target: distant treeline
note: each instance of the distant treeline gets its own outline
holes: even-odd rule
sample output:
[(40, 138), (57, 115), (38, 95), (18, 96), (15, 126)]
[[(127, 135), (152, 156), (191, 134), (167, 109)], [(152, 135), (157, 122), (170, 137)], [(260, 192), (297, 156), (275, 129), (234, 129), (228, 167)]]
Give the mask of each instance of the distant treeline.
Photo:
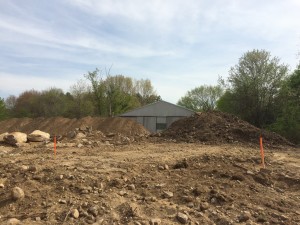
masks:
[(48, 117), (61, 116), (71, 118), (80, 118), (86, 116), (111, 116), (120, 114), (131, 109), (151, 103), (160, 99), (160, 96), (157, 95), (149, 79), (143, 79), (137, 80), (121, 75), (117, 75), (113, 76), (109, 75), (104, 78), (98, 69), (85, 75), (86, 79), (82, 79), (70, 87), (70, 92), (65, 93), (61, 89), (53, 87), (43, 91), (27, 90), (17, 96), (12, 95), (5, 99), (0, 99), (0, 119), (4, 119), (12, 117)]

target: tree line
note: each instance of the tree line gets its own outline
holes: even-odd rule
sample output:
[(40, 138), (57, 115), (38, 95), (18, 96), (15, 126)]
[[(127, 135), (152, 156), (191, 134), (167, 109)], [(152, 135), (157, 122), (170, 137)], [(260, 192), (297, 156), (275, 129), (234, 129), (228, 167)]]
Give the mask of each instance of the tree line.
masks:
[(70, 91), (65, 93), (62, 89), (53, 87), (43, 91), (29, 90), (24, 91), (18, 96), (11, 95), (4, 100), (0, 98), (0, 119), (4, 119), (14, 117), (50, 117), (61, 116), (71, 118), (80, 118), (86, 116), (111, 116), (120, 114), (124, 112), (153, 102), (162, 99), (157, 94), (150, 80), (146, 79), (134, 80), (133, 78), (122, 75), (109, 75), (103, 76), (100, 70), (96, 69), (95, 71), (89, 72), (83, 76), (87, 79), (80, 79), (70, 87)]
[[(288, 66), (280, 62), (279, 58), (271, 56), (270, 52), (263, 50), (253, 50), (245, 53), (241, 56), (237, 64), (230, 68), (227, 79), (219, 78), (218, 85), (201, 85), (189, 91), (179, 99), (178, 104), (195, 111), (202, 111), (219, 110), (233, 114), (260, 128), (274, 131), (286, 137), (295, 143), (300, 143), (300, 63), (294, 71), (289, 72)], [(86, 116), (110, 116), (117, 115), (129, 110), (160, 100), (160, 96), (156, 92), (149, 79), (134, 80), (133, 78), (121, 75), (110, 75), (108, 71), (105, 76), (100, 69), (96, 69), (84, 75), (84, 79), (80, 80), (70, 87), (70, 91), (66, 93), (57, 88), (50, 88), (44, 91), (26, 90), (17, 97), (12, 95), (5, 99), (0, 99), (0, 119), (12, 117), (43, 117), (62, 116), (72, 118), (78, 118)]]

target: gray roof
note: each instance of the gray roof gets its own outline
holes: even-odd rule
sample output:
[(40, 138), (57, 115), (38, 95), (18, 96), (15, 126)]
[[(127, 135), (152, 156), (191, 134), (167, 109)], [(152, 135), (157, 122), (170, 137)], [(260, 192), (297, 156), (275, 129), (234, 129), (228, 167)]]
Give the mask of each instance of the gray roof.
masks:
[(127, 117), (134, 116), (184, 116), (190, 116), (194, 114), (195, 112), (191, 110), (184, 107), (180, 106), (161, 100), (156, 102), (155, 102), (136, 109), (127, 112), (119, 115), (117, 116), (129, 116)]

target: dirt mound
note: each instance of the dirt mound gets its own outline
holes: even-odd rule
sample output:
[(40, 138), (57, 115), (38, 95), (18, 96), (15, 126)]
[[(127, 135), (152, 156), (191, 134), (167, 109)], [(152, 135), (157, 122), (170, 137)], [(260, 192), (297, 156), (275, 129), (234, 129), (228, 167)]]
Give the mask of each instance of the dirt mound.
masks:
[(174, 139), (178, 141), (191, 143), (196, 142), (202, 142), (211, 144), (230, 143), (254, 144), (257, 145), (259, 138), (260, 134), (263, 134), (264, 145), (270, 146), (287, 145), (292, 145), (291, 143), (281, 136), (275, 133), (261, 130), (245, 121), (244, 121), (233, 115), (221, 112), (214, 111), (212, 112), (206, 112), (198, 113), (190, 117), (182, 119), (176, 121), (166, 130), (162, 134), (163, 137)]
[(131, 120), (123, 118), (115, 118), (93, 117), (86, 117), (79, 119), (72, 119), (60, 117), (54, 117), (50, 118), (14, 118), (3, 121), (0, 121), (0, 133), (18, 131), (26, 133), (30, 133), (35, 130), (39, 130), (50, 133), (50, 134), (63, 135), (78, 128), (87, 126), (92, 128), (94, 130), (99, 130), (105, 133), (118, 133), (123, 134), (128, 136), (141, 135), (145, 135), (150, 133), (143, 126)]

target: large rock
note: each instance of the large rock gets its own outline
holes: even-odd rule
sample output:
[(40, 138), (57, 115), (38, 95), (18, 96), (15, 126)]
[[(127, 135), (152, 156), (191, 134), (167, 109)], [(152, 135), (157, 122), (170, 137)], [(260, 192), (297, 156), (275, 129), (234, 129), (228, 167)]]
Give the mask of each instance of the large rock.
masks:
[(50, 134), (39, 130), (36, 130), (34, 131), (30, 134), (29, 134), (27, 138), (28, 138), (29, 141), (34, 142), (42, 142), (50, 139)]
[(13, 132), (5, 136), (3, 137), (5, 138), (3, 138), (5, 142), (11, 145), (17, 146), (15, 145), (27, 142), (27, 134), (20, 132)]
[(0, 135), (0, 142), (3, 142), (4, 141), (4, 137), (10, 133), (6, 132), (1, 134)]

